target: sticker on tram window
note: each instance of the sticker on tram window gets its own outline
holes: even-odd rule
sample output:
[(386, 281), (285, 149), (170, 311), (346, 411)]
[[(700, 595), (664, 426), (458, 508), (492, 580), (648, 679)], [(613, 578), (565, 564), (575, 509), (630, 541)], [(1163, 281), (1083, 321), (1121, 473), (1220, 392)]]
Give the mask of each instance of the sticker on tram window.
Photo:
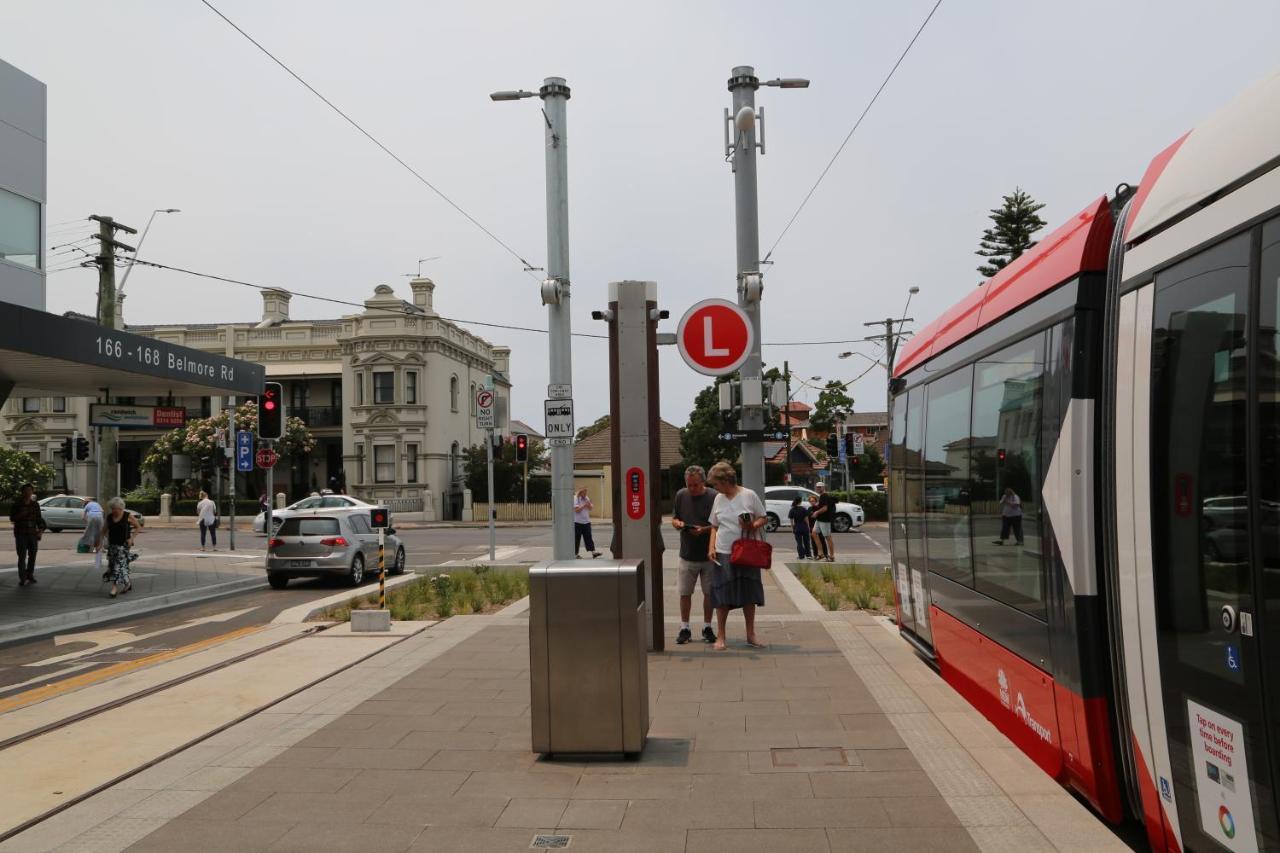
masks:
[[(1200, 821), (1203, 832), (1234, 853), (1255, 853), (1259, 850), (1251, 800), (1243, 724), (1188, 699), (1187, 710)], [(1163, 793), (1167, 783), (1162, 777), (1161, 786)]]

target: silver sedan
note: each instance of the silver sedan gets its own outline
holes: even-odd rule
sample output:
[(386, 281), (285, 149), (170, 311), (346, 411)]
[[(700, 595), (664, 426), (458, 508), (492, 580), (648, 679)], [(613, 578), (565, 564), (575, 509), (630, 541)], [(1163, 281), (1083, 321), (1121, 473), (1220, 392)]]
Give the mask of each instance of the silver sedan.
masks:
[[(293, 515), (285, 519), (269, 542), (266, 562), (267, 578), (273, 589), (284, 589), (291, 578), (324, 576), (341, 577), (354, 586), (363, 582), (367, 575), (376, 575), (378, 555), (378, 533), (370, 525), (369, 510), (352, 509), (320, 510)], [(405, 550), (393, 528), (385, 531), (384, 564), (388, 574), (400, 574), (405, 570), (406, 562)]]
[[(66, 529), (83, 530), (86, 525), (84, 514), (84, 508), (91, 498), (80, 496), (59, 495), (45, 498), (39, 501), (42, 516), (47, 526), (47, 530), (51, 533)], [(142, 527), (145, 523), (144, 517), (138, 511), (126, 509), (126, 513), (134, 517)], [(106, 510), (104, 505), (104, 515)]]
[[(297, 513), (317, 509), (374, 508), (374, 505), (347, 495), (326, 494), (324, 495), (313, 495), (298, 501), (282, 509), (273, 511), (273, 527), (278, 529), (283, 520)], [(254, 532), (262, 534), (265, 530), (265, 513), (259, 513), (254, 520), (253, 527)]]

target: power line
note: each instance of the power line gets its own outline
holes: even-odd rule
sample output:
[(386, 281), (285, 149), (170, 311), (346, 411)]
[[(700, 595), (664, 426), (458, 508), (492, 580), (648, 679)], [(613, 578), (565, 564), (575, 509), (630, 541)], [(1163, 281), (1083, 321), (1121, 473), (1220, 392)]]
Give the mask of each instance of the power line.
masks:
[(925, 18), (846, 136), (800, 204), (761, 262), (766, 264), (779, 244), (789, 231), (810, 199), (884, 90), (942, 3), (942, 0), (937, 0), (931, 10)]
[(200, 1), (314, 95), (445, 202), (522, 264), (524, 271), (532, 277), (538, 279), (531, 270), (535, 268), (518, 253), (401, 158), (341, 109), (295, 72), (243, 29), (231, 20), (208, 0)]

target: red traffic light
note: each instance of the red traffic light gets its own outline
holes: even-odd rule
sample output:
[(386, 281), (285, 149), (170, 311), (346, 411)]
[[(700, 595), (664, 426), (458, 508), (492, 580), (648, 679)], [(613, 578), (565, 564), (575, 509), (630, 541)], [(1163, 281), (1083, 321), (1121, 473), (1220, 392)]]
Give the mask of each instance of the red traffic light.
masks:
[(389, 512), (387, 508), (379, 507), (370, 510), (370, 526), (375, 529), (389, 527)]

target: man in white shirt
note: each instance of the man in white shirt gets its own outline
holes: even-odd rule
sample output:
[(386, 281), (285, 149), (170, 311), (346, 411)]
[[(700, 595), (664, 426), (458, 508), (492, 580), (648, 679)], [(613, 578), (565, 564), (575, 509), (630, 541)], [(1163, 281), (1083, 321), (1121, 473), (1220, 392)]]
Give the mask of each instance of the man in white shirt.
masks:
[(584, 539), (588, 550), (593, 558), (598, 558), (601, 554), (595, 547), (592, 534), (590, 513), (594, 506), (587, 495), (587, 489), (583, 488), (576, 495), (574, 505), (575, 557), (580, 557), (579, 550)]

